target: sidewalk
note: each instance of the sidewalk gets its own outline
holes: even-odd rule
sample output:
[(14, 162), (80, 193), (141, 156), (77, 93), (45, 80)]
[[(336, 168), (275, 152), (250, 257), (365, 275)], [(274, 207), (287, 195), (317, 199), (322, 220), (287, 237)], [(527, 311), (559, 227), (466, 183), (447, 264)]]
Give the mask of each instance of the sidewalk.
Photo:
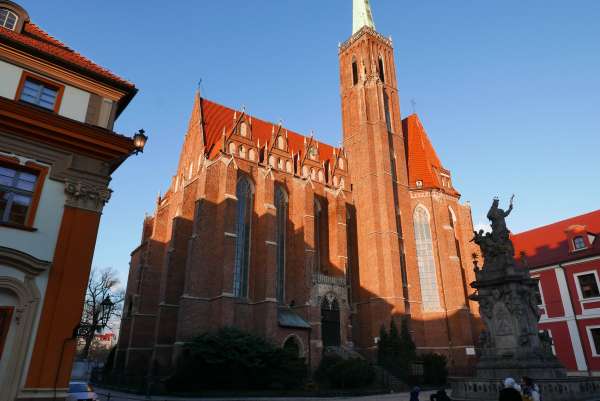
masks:
[[(341, 397), (237, 397), (215, 398), (190, 398), (166, 396), (153, 396), (147, 399), (145, 396), (126, 393), (96, 387), (96, 392), (99, 396), (101, 401), (132, 401), (139, 400), (168, 401), (286, 401), (290, 400), (297, 401), (326, 401), (330, 400), (361, 401), (377, 401), (381, 400), (388, 401), (409, 401), (410, 396), (409, 393), (401, 393), (385, 394), (357, 397), (349, 397), (345, 396)], [(419, 399), (422, 401), (429, 401), (429, 395), (435, 393), (432, 391), (421, 392)]]

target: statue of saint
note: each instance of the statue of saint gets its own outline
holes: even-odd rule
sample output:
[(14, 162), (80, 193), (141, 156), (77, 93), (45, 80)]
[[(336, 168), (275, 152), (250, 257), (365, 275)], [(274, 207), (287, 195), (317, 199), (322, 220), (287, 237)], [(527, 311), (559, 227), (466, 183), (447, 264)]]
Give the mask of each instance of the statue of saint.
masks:
[(509, 238), (509, 232), (507, 228), (505, 218), (512, 212), (513, 206), (514, 195), (511, 196), (509, 208), (505, 211), (499, 207), (499, 199), (494, 197), (493, 203), (489, 211), (488, 210), (487, 218), (491, 221), (492, 235), (495, 240), (501, 240)]

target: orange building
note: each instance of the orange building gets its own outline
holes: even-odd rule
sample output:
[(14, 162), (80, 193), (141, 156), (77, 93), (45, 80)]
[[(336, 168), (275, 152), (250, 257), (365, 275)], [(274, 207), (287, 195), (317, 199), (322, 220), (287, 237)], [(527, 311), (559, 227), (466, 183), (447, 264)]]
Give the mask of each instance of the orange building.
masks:
[(92, 62), (49, 35), (31, 21), (26, 10), (13, 2), (1, 0), (0, 5), (0, 400), (60, 400), (65, 398), (76, 343), (72, 332), (80, 321), (84, 296), (102, 208), (112, 195), (108, 185), (112, 173), (136, 148), (132, 139), (113, 132), (113, 123), (137, 92), (135, 86)]
[(373, 356), (381, 326), (407, 316), (419, 352), (439, 352), (448, 356), (452, 368), (467, 367), (474, 361), (477, 310), (467, 298), (468, 285), (473, 279), (471, 254), (472, 222), (470, 207), (459, 203), (460, 193), (453, 187), (451, 173), (442, 165), (417, 115), (401, 118), (392, 42), (375, 31), (368, 0), (354, 1), (354, 33), (339, 49), (343, 134), (343, 147), (337, 148), (291, 130), (196, 95), (177, 170), (166, 193), (157, 199), (155, 213), (144, 221), (141, 245), (133, 250), (124, 312), (115, 363), (120, 376), (169, 375), (184, 344), (196, 335), (225, 326), (235, 326), (263, 336), (277, 344), (295, 349), (315, 368), (325, 348)]

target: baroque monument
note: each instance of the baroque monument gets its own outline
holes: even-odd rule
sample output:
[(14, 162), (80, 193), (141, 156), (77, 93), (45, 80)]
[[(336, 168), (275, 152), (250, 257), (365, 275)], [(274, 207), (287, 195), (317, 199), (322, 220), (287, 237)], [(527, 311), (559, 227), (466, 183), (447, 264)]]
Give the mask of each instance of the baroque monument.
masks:
[(530, 277), (529, 271), (516, 265), (514, 257), (514, 249), (506, 223), (506, 219), (513, 209), (514, 194), (506, 211), (499, 207), (499, 199), (495, 197), (487, 216), (491, 223), (492, 233), (486, 233), (482, 230), (476, 232), (472, 241), (480, 247), (484, 262), (481, 268), (474, 262), (475, 281), (469, 285), (477, 291), (468, 298), (479, 303), (481, 317), (484, 327), (479, 338), (480, 353), (474, 378), (456, 378), (452, 380), (453, 397), (463, 400), (489, 400), (496, 399), (502, 380), (507, 377), (512, 377), (518, 380), (523, 376), (533, 377), (541, 388), (544, 400), (584, 400), (589, 399), (600, 390), (600, 379), (567, 377), (565, 369), (552, 352), (552, 341), (546, 332), (539, 332), (538, 325), (540, 314), (536, 298), (539, 290), (537, 280)]

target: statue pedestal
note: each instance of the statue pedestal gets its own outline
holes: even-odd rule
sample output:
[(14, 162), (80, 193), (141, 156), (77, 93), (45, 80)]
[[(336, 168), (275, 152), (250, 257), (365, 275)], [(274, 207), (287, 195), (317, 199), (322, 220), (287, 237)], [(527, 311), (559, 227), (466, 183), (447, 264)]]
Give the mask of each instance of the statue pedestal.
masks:
[(493, 401), (497, 400), (505, 378), (511, 377), (518, 381), (524, 376), (532, 377), (540, 389), (543, 401), (591, 401), (600, 399), (600, 378), (584, 377), (567, 377), (565, 368), (552, 353), (552, 341), (547, 337), (538, 333), (539, 314), (536, 295), (538, 290), (537, 280), (531, 278), (527, 270), (521, 269), (509, 263), (502, 266), (495, 266), (491, 263), (487, 263), (483, 270), (476, 269), (476, 281), (470, 285), (478, 291), (470, 297), (479, 302), (481, 316), (486, 328), (480, 337), (480, 358), (477, 364), (475, 378), (451, 378), (452, 399), (459, 401)]
[(481, 316), (486, 328), (480, 337), (481, 355), (476, 368), (476, 377), (481, 378), (503, 379), (507, 377), (516, 377), (529, 376), (536, 379), (553, 379), (566, 377), (566, 370), (551, 351), (552, 344), (549, 338), (540, 335), (537, 324), (540, 316), (537, 302), (538, 282), (530, 277), (528, 271), (509, 265), (502, 268), (496, 269), (492, 266), (476, 272), (476, 281), (470, 285), (478, 291), (470, 297), (479, 302)]

